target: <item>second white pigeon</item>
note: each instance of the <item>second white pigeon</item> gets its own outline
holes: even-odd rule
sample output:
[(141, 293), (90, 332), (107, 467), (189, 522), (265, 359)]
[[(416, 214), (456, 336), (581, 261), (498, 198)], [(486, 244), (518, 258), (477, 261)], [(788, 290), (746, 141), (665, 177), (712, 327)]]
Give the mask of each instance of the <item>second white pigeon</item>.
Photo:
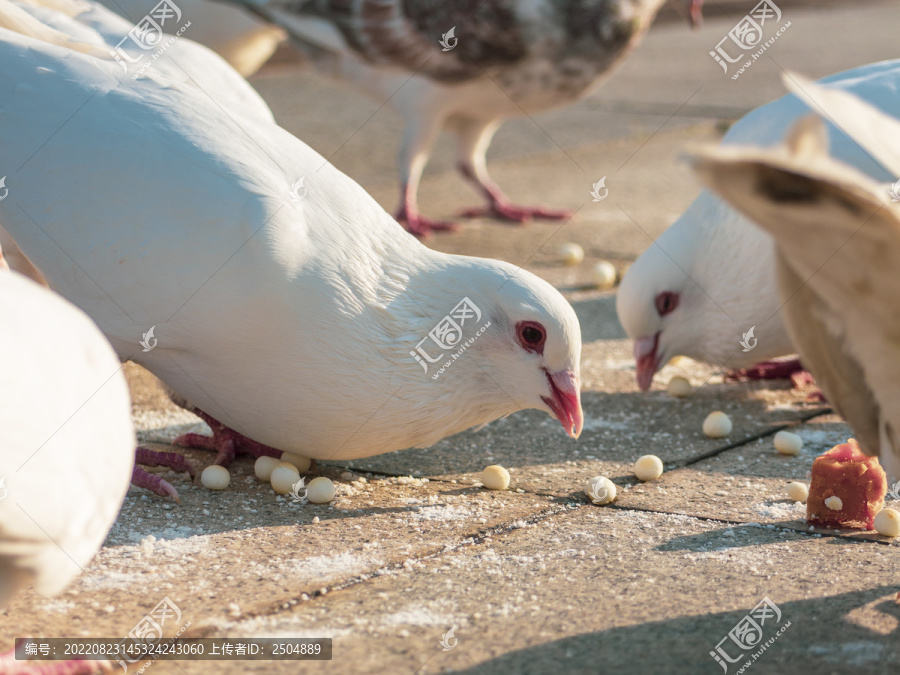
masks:
[[(774, 258), (772, 238), (711, 192), (705, 189), (685, 213), (652, 244), (627, 271), (618, 290), (616, 304), (620, 321), (633, 342), (637, 381), (642, 390), (648, 389), (656, 372), (675, 356), (682, 355), (731, 369), (747, 368), (765, 360), (796, 353), (779, 311), (781, 304), (774, 279)], [(724, 137), (723, 144), (770, 146), (782, 140), (792, 124), (810, 110), (796, 95), (789, 95), (757, 109), (736, 123)], [(850, 92), (883, 111), (900, 111), (900, 60), (862, 66), (821, 80), (824, 85)], [(878, 180), (893, 180), (881, 165), (837, 127), (827, 124), (832, 155)]]

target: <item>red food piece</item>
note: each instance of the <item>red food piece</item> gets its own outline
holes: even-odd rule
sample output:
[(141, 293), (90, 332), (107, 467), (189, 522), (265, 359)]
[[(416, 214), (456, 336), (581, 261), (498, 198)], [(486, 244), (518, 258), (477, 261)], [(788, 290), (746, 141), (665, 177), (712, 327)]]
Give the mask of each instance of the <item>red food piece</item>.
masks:
[[(852, 437), (847, 443), (836, 446), (816, 459), (813, 464), (811, 482), (807, 504), (807, 519), (810, 524), (823, 526), (874, 529), (874, 517), (882, 507), (887, 490), (886, 475), (877, 458), (865, 455)], [(842, 509), (835, 511), (827, 507), (824, 502), (832, 496), (838, 497), (842, 503)]]

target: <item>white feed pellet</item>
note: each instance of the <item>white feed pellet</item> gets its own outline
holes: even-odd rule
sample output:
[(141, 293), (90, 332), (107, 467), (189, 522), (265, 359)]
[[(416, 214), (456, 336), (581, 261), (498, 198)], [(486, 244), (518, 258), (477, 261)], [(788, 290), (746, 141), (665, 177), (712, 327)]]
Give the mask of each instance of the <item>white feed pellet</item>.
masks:
[(787, 487), (787, 491), (788, 497), (791, 501), (804, 503), (807, 501), (809, 492), (807, 487), (804, 483), (798, 482), (791, 482)]
[(729, 417), (724, 413), (720, 411), (714, 411), (707, 416), (703, 423), (702, 429), (704, 434), (710, 438), (722, 438), (727, 436), (731, 433), (733, 425)]
[(256, 461), (254, 467), (255, 475), (261, 480), (268, 482), (270, 479), (272, 471), (277, 467), (280, 462), (280, 460), (273, 457), (265, 456), (261, 456)]
[(834, 496), (827, 498), (824, 502), (825, 506), (831, 510), (838, 511), (842, 510), (842, 501), (838, 496)]
[(783, 455), (793, 456), (798, 454), (802, 448), (803, 442), (801, 437), (794, 433), (782, 430), (776, 433), (774, 437), (774, 446), (777, 452)]
[(563, 263), (570, 266), (579, 265), (584, 259), (584, 251), (582, 247), (576, 243), (570, 243), (572, 242), (563, 244), (559, 248), (559, 256)]
[(900, 512), (891, 508), (884, 508), (874, 517), (874, 525), (877, 532), (883, 536), (892, 537), (900, 536)]
[(282, 461), (271, 473), (270, 480), (272, 486), (276, 493), (283, 495), (290, 493), (293, 485), (300, 479), (299, 473), (294, 466)]
[(332, 500), (336, 494), (336, 490), (333, 482), (328, 477), (318, 477), (311, 480), (307, 487), (307, 497), (310, 502), (314, 504), (323, 504)]
[(505, 490), (509, 487), (510, 481), (510, 474), (504, 467), (497, 465), (492, 465), (485, 468), (482, 474), (482, 485), (488, 489), (497, 490)]
[(226, 468), (218, 465), (209, 465), (201, 472), (201, 484), (205, 487), (212, 490), (224, 490), (230, 483), (230, 473)]
[(281, 461), (292, 464), (301, 474), (308, 472), (311, 465), (311, 459), (297, 454), (286, 452), (282, 452)]
[(689, 381), (685, 378), (680, 376), (676, 376), (671, 378), (667, 386), (667, 392), (670, 396), (678, 398), (685, 398), (690, 396), (693, 392), (693, 388)]
[(590, 498), (593, 504), (598, 505), (602, 505), (610, 503), (615, 500), (617, 493), (616, 485), (612, 481), (605, 477), (601, 476), (597, 476), (590, 479), (585, 490), (585, 494)]
[(655, 480), (661, 476), (664, 469), (662, 461), (657, 456), (651, 455), (644, 455), (634, 462), (633, 470), (634, 475), (641, 481), (650, 481)]
[(617, 272), (615, 266), (611, 263), (604, 260), (595, 264), (592, 270), (592, 276), (595, 287), (600, 290), (607, 290), (613, 288), (616, 282), (617, 276)]

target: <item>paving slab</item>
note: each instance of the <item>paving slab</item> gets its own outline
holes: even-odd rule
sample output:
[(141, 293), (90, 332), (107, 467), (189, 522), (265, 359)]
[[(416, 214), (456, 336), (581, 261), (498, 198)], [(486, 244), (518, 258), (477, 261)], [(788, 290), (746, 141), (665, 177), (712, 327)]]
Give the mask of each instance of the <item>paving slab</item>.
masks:
[(167, 595), (197, 616), (209, 618), (267, 612), (356, 579), (368, 577), (457, 546), (464, 542), (562, 508), (547, 498), (511, 492), (501, 494), (468, 486), (442, 485), (412, 478), (370, 478), (365, 482), (336, 479), (338, 496), (330, 505), (295, 504), (255, 478), (250, 461), (241, 460), (233, 471), (233, 482), (227, 491), (216, 492), (197, 486), (179, 486), (181, 504), (132, 489), (102, 551), (85, 570), (85, 574), (58, 597), (48, 600), (29, 592), (22, 593), (0, 617), (0, 635), (50, 635), (124, 637), (141, 616)]
[[(762, 644), (788, 626), (752, 666), (759, 673), (888, 673), (900, 655), (900, 608), (894, 598), (899, 588), (899, 548), (755, 527), (733, 529), (718, 522), (689, 517), (583, 506), (441, 555), (356, 586), (301, 603), (284, 612), (248, 620), (235, 620), (207, 629), (232, 636), (332, 635), (338, 660), (328, 663), (278, 665), (271, 667), (224, 665), (219, 672), (329, 672), (584, 673), (611, 672), (720, 673), (720, 667), (708, 653), (720, 645), (729, 656), (750, 659), (755, 650), (742, 651), (727, 636), (766, 597), (776, 606), (762, 627)], [(199, 665), (182, 663), (185, 672), (203, 672)]]
[[(739, 523), (756, 523), (792, 529), (874, 541), (890, 545), (900, 545), (900, 541), (862, 530), (812, 527), (805, 522), (806, 510), (805, 505), (793, 502), (785, 495), (788, 482), (798, 481), (809, 485), (809, 473), (816, 457), (852, 436), (850, 427), (838, 416), (825, 414), (789, 428), (803, 438), (804, 446), (797, 456), (784, 456), (775, 451), (773, 441), (774, 432), (760, 439), (664, 474), (659, 480), (641, 484), (626, 477), (615, 481), (626, 486), (616, 504), (623, 508), (635, 508), (712, 518)], [(900, 509), (900, 502), (889, 495), (885, 503), (887, 507)]]

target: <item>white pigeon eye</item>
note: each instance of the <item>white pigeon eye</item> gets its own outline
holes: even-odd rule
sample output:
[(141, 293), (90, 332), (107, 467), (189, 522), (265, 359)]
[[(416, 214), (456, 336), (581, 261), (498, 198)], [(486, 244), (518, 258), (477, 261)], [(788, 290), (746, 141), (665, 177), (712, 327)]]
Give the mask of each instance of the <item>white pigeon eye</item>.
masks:
[(661, 293), (656, 296), (655, 303), (659, 316), (664, 316), (672, 312), (677, 308), (679, 300), (679, 295), (676, 293), (667, 291)]
[(531, 351), (542, 355), (546, 336), (546, 332), (544, 328), (540, 323), (531, 321), (526, 321), (518, 323), (516, 329), (518, 338), (520, 345), (527, 351)]

